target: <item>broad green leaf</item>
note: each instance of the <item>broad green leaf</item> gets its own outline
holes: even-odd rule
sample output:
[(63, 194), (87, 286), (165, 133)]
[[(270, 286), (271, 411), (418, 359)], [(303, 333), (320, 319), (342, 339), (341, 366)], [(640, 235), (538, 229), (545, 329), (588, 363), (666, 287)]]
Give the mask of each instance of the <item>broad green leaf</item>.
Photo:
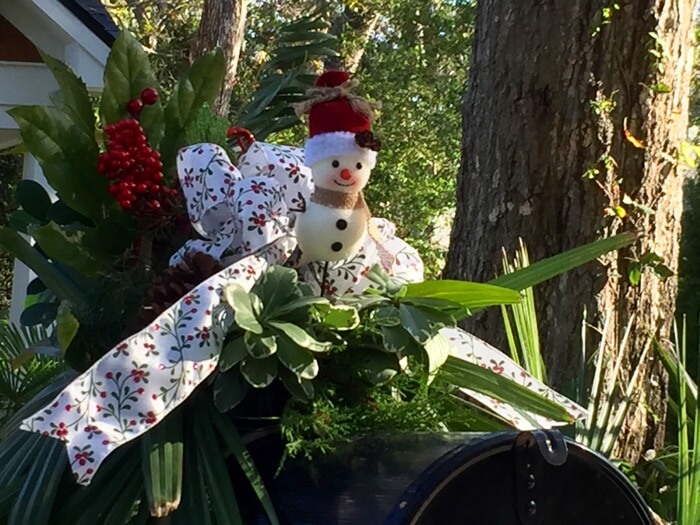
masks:
[(65, 225), (76, 223), (88, 226), (92, 226), (92, 222), (86, 217), (80, 214), (68, 206), (61, 200), (52, 203), (47, 213), (46, 220), (55, 222), (56, 224)]
[(141, 441), (142, 467), (145, 489), (151, 516), (162, 517), (169, 515), (179, 506), (182, 492), (184, 444), (182, 414), (181, 410), (175, 410), (156, 426), (145, 433)]
[(387, 352), (400, 354), (415, 341), (407, 331), (401, 326), (381, 326), (384, 348)]
[(519, 408), (557, 421), (572, 422), (572, 418), (562, 405), (526, 388), (512, 379), (454, 356), (449, 356), (441, 368), (442, 377), (448, 382), (456, 386), (473, 390), (484, 394)]
[(224, 288), (224, 296), (229, 305), (233, 308), (235, 322), (241, 329), (249, 331), (259, 335), (263, 333), (263, 328), (256, 317), (250, 295), (240, 284), (235, 283), (229, 285)]
[[(128, 117), (127, 106), (128, 102), (133, 99), (139, 99), (142, 91), (147, 87), (159, 89), (158, 82), (151, 68), (147, 54), (139, 42), (127, 31), (122, 31), (113, 44), (105, 69), (105, 84), (101, 99), (100, 110), (103, 126), (116, 123), (123, 118)], [(139, 120), (148, 137), (151, 147), (157, 148), (163, 135), (163, 109), (160, 100), (154, 104), (144, 107)]]
[(433, 334), (433, 330), (428, 319), (422, 311), (412, 306), (402, 303), (399, 307), (399, 318), (404, 329), (419, 343), (424, 344)]
[(450, 346), (446, 338), (439, 333), (433, 336), (423, 345), (428, 358), (428, 371), (431, 375), (442, 366), (450, 355)]
[(277, 357), (273, 356), (263, 359), (255, 359), (249, 356), (242, 361), (240, 368), (241, 372), (247, 381), (255, 388), (263, 388), (270, 385), (277, 375)]
[(22, 209), (18, 209), (11, 213), (9, 219), (9, 226), (19, 233), (30, 235), (33, 230), (42, 224), (37, 219)]
[(314, 391), (313, 382), (309, 380), (305, 380), (300, 378), (285, 367), (279, 368), (279, 377), (286, 388), (295, 398), (303, 402), (308, 402), (314, 397)]
[(87, 304), (81, 291), (71, 282), (67, 279), (33, 247), (16, 232), (6, 227), (0, 227), (0, 248), (6, 250), (20, 260), (36, 273), (45, 285), (61, 300), (67, 300), (77, 308), (82, 307)]
[(219, 49), (214, 52), (203, 55), (181, 77), (173, 91), (164, 111), (165, 127), (165, 133), (159, 147), (166, 170), (174, 163), (178, 151), (184, 144), (186, 127), (196, 116), (201, 107), (206, 103), (212, 107), (224, 78), (226, 64), (222, 51)]
[(67, 456), (62, 442), (42, 436), (41, 445), (34, 455), (30, 456), (32, 463), (23, 485), (15, 499), (8, 521), (11, 524), (41, 525), (50, 523), (53, 504), (67, 465)]
[(56, 333), (60, 349), (63, 354), (66, 350), (69, 347), (79, 328), (79, 323), (71, 311), (69, 303), (63, 301), (59, 306), (56, 318)]
[(332, 305), (317, 305), (316, 308), (320, 313), (320, 319), (322, 323), (339, 331), (351, 330), (359, 326), (360, 320), (358, 311), (355, 307), (347, 305)]
[(385, 327), (392, 327), (397, 326), (401, 323), (398, 309), (393, 306), (385, 306), (377, 309), (374, 314), (374, 319), (376, 323), (380, 326)]
[(219, 434), (224, 441), (228, 449), (236, 459), (251, 485), (255, 493), (262, 505), (271, 525), (279, 525), (279, 520), (276, 514), (270, 497), (266, 490), (264, 482), (253, 460), (236, 428), (229, 419), (212, 411), (211, 416), (213, 422)]
[(64, 113), (55, 108), (36, 106), (24, 106), (15, 108), (7, 112), (18, 122), (23, 140), (32, 155), (37, 159), (48, 182), (57, 192), (59, 196), (67, 205), (96, 222), (102, 220), (107, 214), (110, 206), (115, 207), (115, 201), (107, 190), (108, 184), (106, 178), (96, 173), (99, 150), (93, 136), (85, 133)]
[(319, 369), (318, 363), (310, 352), (296, 344), (291, 339), (281, 334), (278, 338), (278, 350), (277, 355), (281, 363), (301, 379), (314, 379), (318, 373)]
[(275, 328), (291, 339), (297, 345), (315, 352), (324, 352), (330, 350), (332, 344), (319, 341), (310, 336), (305, 330), (294, 324), (281, 321), (270, 321), (269, 325)]
[(464, 308), (475, 308), (503, 304), (512, 304), (519, 303), (522, 299), (520, 294), (511, 290), (486, 284), (451, 280), (440, 280), (438, 281), (427, 281), (419, 283), (413, 283), (405, 285), (405, 298), (419, 298), (442, 299), (458, 304)]
[(100, 262), (92, 256), (89, 250), (86, 250), (82, 244), (83, 232), (79, 231), (71, 235), (58, 225), (54, 223), (50, 223), (33, 231), (32, 235), (42, 249), (50, 258), (74, 269), (84, 276), (90, 277), (98, 274), (102, 266)]
[(277, 349), (277, 341), (275, 335), (258, 335), (247, 331), (244, 336), (244, 341), (250, 356), (257, 359), (260, 359), (268, 357), (276, 353)]
[(517, 270), (512, 273), (500, 276), (490, 281), (489, 284), (517, 290), (522, 290), (567, 272), (599, 257), (611, 251), (623, 248), (633, 243), (639, 239), (639, 234), (632, 232), (627, 232), (611, 237), (598, 240), (546, 259), (531, 264), (527, 267)]
[(240, 336), (231, 340), (224, 345), (218, 365), (219, 370), (225, 372), (243, 360), (248, 354), (248, 350), (244, 340), (244, 336)]
[(298, 278), (295, 270), (291, 268), (286, 268), (278, 265), (274, 265), (264, 274), (260, 281), (256, 284), (255, 289), (256, 294), (260, 297), (264, 304), (264, 312), (271, 315), (281, 307), (288, 303), (295, 290)]
[(24, 326), (31, 326), (42, 325), (47, 326), (56, 319), (58, 304), (54, 302), (36, 302), (23, 310), (20, 316), (20, 323)]
[(221, 373), (216, 376), (213, 387), (213, 395), (216, 408), (221, 412), (226, 412), (236, 407), (245, 397), (250, 388), (250, 384), (244, 379), (239, 370), (235, 369), (225, 373)]
[(362, 378), (374, 385), (378, 385), (383, 384), (389, 381), (401, 371), (399, 360), (396, 355), (383, 352), (379, 350), (358, 349), (354, 353), (354, 366)]
[(42, 281), (38, 278), (34, 278), (28, 285), (26, 289), (27, 295), (35, 295), (42, 292), (46, 290), (46, 287)]
[(95, 116), (89, 94), (86, 86), (83, 80), (79, 77), (65, 64), (40, 50), (41, 57), (54, 76), (61, 90), (61, 104), (56, 107), (72, 118), (75, 123), (82, 128), (85, 133), (89, 134), (93, 134), (95, 129)]
[(51, 199), (43, 186), (35, 181), (25, 179), (18, 183), (16, 192), (18, 204), (22, 207), (23, 210), (43, 224), (47, 221), (47, 214), (51, 204)]
[(195, 417), (193, 431), (195, 439), (199, 468), (203, 471), (205, 484), (211, 506), (218, 525), (243, 525), (237, 501), (228, 470), (225, 463), (222, 459), (222, 454), (217, 442), (210, 411), (203, 407), (199, 407), (194, 412)]
[(272, 314), (276, 317), (281, 317), (300, 309), (307, 309), (315, 305), (326, 305), (331, 303), (327, 298), (316, 296), (304, 296), (294, 299), (293, 299), (282, 306), (277, 308)]

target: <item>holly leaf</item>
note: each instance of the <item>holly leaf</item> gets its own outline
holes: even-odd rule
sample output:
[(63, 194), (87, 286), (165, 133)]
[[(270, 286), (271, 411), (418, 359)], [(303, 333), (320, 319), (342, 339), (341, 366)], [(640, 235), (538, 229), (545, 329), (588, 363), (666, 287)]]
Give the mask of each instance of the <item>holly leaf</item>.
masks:
[(92, 103), (86, 86), (83, 80), (79, 77), (64, 63), (56, 59), (50, 55), (40, 50), (38, 50), (44, 62), (51, 72), (59, 85), (61, 94), (60, 101), (56, 106), (73, 120), (73, 122), (83, 130), (86, 134), (94, 134), (95, 126), (95, 116)]
[[(147, 87), (159, 89), (157, 80), (149, 62), (148, 56), (139, 42), (127, 31), (122, 31), (116, 39), (112, 47), (105, 69), (105, 79), (100, 108), (100, 112), (103, 125), (115, 123), (128, 116), (127, 107), (128, 102), (133, 99), (139, 99), (142, 91)], [(158, 100), (155, 104), (144, 107), (140, 115), (139, 120), (148, 137), (150, 146), (156, 149), (163, 135), (163, 106)]]
[(15, 107), (7, 112), (19, 125), (22, 138), (29, 151), (38, 161), (48, 182), (56, 191), (61, 199), (71, 208), (97, 222), (107, 216), (108, 208), (116, 203), (109, 193), (107, 179), (96, 173), (97, 161), (99, 152), (93, 135), (88, 135), (67, 115), (56, 108), (36, 106)]
[(226, 65), (224, 56), (221, 50), (217, 50), (204, 55), (194, 62), (188, 71), (183, 74), (173, 91), (164, 111), (165, 131), (160, 147), (161, 156), (167, 172), (175, 159), (178, 151), (184, 145), (186, 127), (196, 116), (201, 107), (206, 103), (213, 107), (214, 102), (224, 78)]

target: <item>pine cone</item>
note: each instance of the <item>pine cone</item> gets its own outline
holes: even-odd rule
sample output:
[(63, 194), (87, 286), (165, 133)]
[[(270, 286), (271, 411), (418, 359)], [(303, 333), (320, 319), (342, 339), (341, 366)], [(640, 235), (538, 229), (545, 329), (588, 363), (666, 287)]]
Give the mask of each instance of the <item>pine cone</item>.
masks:
[(181, 262), (164, 270), (154, 281), (151, 287), (145, 295), (141, 307), (132, 324), (132, 330), (137, 331), (149, 325), (154, 319), (191, 290), (208, 278), (224, 268), (218, 260), (205, 253), (186, 253)]

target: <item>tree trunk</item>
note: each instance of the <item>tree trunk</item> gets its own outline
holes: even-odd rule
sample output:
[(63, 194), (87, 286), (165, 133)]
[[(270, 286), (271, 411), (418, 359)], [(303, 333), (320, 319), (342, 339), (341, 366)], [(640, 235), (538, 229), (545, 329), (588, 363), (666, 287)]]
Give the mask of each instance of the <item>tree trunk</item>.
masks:
[(247, 8), (247, 0), (204, 0), (202, 16), (198, 29), (194, 37), (191, 48), (191, 61), (218, 47), (223, 50), (226, 61), (226, 72), (221, 90), (216, 100), (214, 109), (217, 114), (225, 118), (228, 116), (229, 107), (232, 89), (235, 81), (237, 66), (244, 37)]
[[(512, 256), (521, 236), (529, 249), (531, 260), (538, 260), (624, 230), (639, 230), (646, 235), (637, 245), (537, 287), (540, 334), (551, 381), (556, 388), (566, 387), (576, 374), (580, 358), (582, 310), (588, 309), (588, 321), (598, 325), (609, 315), (611, 324), (605, 351), (616, 354), (626, 323), (634, 316), (634, 326), (624, 361), (626, 379), (636, 366), (643, 348), (652, 334), (668, 342), (676, 291), (676, 278), (662, 279), (645, 270), (637, 287), (630, 284), (629, 273), (645, 254), (655, 252), (673, 272), (677, 268), (681, 209), (681, 167), (674, 161), (687, 130), (693, 0), (626, 0), (615, 4), (600, 0), (479, 1), (469, 83), (463, 106), (463, 137), (456, 212), (445, 276), (484, 282), (499, 273), (502, 247)], [(636, 460), (645, 448), (661, 444), (666, 403), (666, 377), (653, 355), (642, 365), (642, 396), (626, 423), (617, 447), (627, 459)], [(490, 312), (472, 322), (470, 329), (503, 348), (505, 344), (500, 312)], [(598, 342), (589, 337), (587, 357)]]
[(344, 70), (352, 74), (356, 72), (360, 65), (368, 41), (376, 29), (380, 18), (380, 13), (370, 10), (358, 11), (346, 6), (338, 17), (334, 19), (329, 32), (340, 40), (345, 55), (334, 57), (328, 57), (324, 63), (324, 69), (329, 70), (333, 69)]

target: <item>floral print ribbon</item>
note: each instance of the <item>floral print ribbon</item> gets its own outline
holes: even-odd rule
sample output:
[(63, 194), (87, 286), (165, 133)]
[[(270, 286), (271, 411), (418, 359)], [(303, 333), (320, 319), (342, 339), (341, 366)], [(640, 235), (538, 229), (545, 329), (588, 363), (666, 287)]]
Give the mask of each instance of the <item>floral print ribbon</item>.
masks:
[[(58, 395), (52, 403), (23, 422), (21, 428), (63, 440), (66, 444), (72, 469), (79, 484), (88, 484), (104, 459), (119, 446), (139, 436), (154, 426), (179, 405), (216, 369), (224, 336), (230, 324), (231, 308), (222, 301), (223, 288), (235, 282), (249, 290), (270, 264), (284, 264), (297, 246), (292, 227), (312, 189), (312, 179), (300, 149), (255, 142), (240, 159), (238, 166), (233, 165), (223, 149), (214, 144), (201, 144), (183, 149), (178, 156), (178, 173), (186, 199), (189, 218), (200, 238), (188, 241), (171, 259), (176, 264), (188, 251), (201, 251), (216, 257), (227, 265), (224, 270), (204, 281), (155, 319), (149, 326), (119, 343)], [(359, 293), (371, 284), (365, 275), (373, 265), (382, 263), (387, 272), (408, 282), (422, 281), (423, 269), (421, 259), (415, 250), (395, 235), (395, 228), (389, 221), (374, 218), (371, 226), (372, 236), (368, 236), (359, 253), (349, 260), (328, 264), (312, 263), (300, 269), (301, 276), (318, 291), (330, 295)], [(583, 410), (534, 379), (493, 347), (458, 329), (443, 330), (455, 355), (490, 368), (498, 373), (507, 373), (526, 386), (560, 402), (574, 418), (583, 416)], [(464, 388), (466, 393), (518, 428), (548, 427), (555, 423), (533, 415)]]

